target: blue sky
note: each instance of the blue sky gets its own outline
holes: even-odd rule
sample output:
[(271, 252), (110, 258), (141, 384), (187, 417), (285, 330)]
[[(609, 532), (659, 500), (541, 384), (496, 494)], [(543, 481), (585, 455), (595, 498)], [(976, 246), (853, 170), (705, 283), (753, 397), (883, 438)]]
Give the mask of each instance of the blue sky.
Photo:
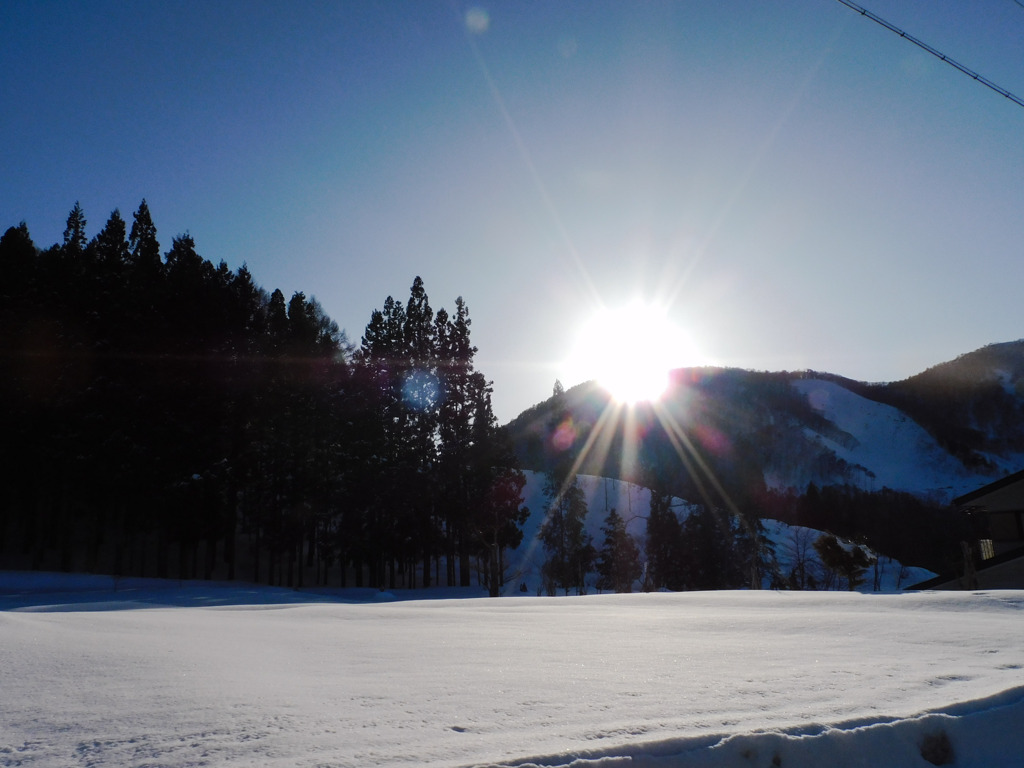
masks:
[[(680, 2), (196, 2), (10, 2), (0, 6), (0, 229), (25, 220), (40, 247), (60, 240), (68, 212), (80, 200), (94, 235), (115, 207), (127, 218), (147, 198), (164, 248), (187, 229), (205, 258), (248, 267), (264, 288), (313, 293), (355, 342), (387, 294), (404, 300), (415, 275), (422, 275), (435, 310), (463, 295), (471, 312), (479, 367), (495, 384), (495, 410), (503, 422), (548, 396), (563, 367), (580, 325), (599, 308), (642, 299), (667, 304), (670, 318), (687, 331), (706, 361), (764, 370), (815, 368), (869, 381), (900, 379), (985, 344), (1024, 337), (1024, 183), (1024, 110), (835, 0)], [(1013, 0), (864, 0), (869, 9), (1017, 95), (1024, 95), (1024, 9)]]

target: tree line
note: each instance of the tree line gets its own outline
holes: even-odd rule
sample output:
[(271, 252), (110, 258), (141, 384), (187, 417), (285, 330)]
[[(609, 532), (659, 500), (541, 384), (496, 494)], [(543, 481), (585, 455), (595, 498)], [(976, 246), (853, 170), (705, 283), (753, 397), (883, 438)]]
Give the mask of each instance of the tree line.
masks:
[(630, 592), (635, 585), (644, 591), (748, 588), (759, 589), (765, 585), (783, 586), (774, 548), (755, 504), (744, 503), (742, 507), (722, 497), (719, 503), (705, 493), (704, 504), (686, 503), (679, 509), (679, 461), (650, 461), (641, 468), (642, 485), (651, 491), (650, 507), (646, 519), (646, 536), (641, 544), (628, 533), (625, 521), (615, 508), (609, 511), (602, 528), (604, 543), (599, 551), (584, 527), (588, 504), (576, 478), (580, 442), (586, 442), (588, 433), (579, 429), (564, 389), (556, 382), (543, 434), (548, 457), (544, 492), (548, 505), (539, 538), (548, 555), (541, 569), (542, 588), (550, 595), (559, 590), (585, 592), (588, 573), (596, 571), (598, 577), (594, 585), (599, 590)]
[(523, 476), (491, 408), (491, 383), (475, 368), (469, 309), (460, 296), (451, 312), (432, 308), (422, 280), (416, 276), (405, 303), (389, 296), (371, 316), (358, 345), (351, 343), (314, 297), (261, 289), (245, 265), (236, 270), (201, 258), (191, 235), (178, 235), (164, 254), (145, 199), (128, 224), (115, 209), (95, 237), (87, 237), (85, 214), (77, 203), (68, 217), (62, 243), (37, 249), (24, 221), (0, 237), (0, 355), (5, 371), (0, 383), (3, 484), (0, 508), (0, 557), (7, 567), (48, 568), (185, 578), (242, 578), (283, 585), (397, 586), (471, 585), (474, 575), (496, 595), (505, 578), (504, 552), (521, 541)]

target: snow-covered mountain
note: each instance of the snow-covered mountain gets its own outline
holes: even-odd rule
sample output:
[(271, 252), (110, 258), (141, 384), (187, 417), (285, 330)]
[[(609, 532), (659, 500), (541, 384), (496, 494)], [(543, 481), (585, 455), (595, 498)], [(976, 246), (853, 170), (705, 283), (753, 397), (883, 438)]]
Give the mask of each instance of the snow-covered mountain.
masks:
[(659, 488), (687, 502), (718, 510), (739, 510), (868, 542), (878, 551), (943, 572), (955, 569), (966, 522), (951, 508), (952, 499), (1024, 468), (1024, 340), (988, 346), (899, 382), (870, 384), (819, 372), (764, 372), (717, 368), (677, 370), (671, 387), (660, 402), (627, 409), (617, 405), (594, 382), (579, 385), (529, 409), (507, 426), (522, 467), (542, 473), (571, 460), (580, 474), (616, 479)]
[(1024, 340), (987, 346), (903, 381), (886, 384), (867, 384), (820, 372), (775, 373), (713, 368), (678, 370), (672, 387), (660, 404), (640, 408), (630, 417), (641, 427), (633, 431), (638, 459), (632, 467), (614, 463), (621, 452), (586, 452), (603, 441), (617, 449), (631, 439), (621, 419), (607, 418), (616, 407), (594, 383), (583, 384), (528, 410), (508, 426), (524, 466), (538, 471), (549, 467), (556, 454), (548, 439), (555, 425), (569, 418), (577, 436), (575, 448), (583, 472), (638, 481), (653, 470), (670, 479), (681, 496), (693, 496), (690, 476), (700, 469), (714, 475), (733, 496), (753, 495), (759, 477), (767, 488), (803, 493), (809, 484), (850, 486), (870, 493), (884, 488), (907, 492), (944, 505), (957, 496), (1024, 467)]
[[(805, 434), (810, 442), (819, 448), (821, 455), (833, 455), (847, 466), (842, 479), (868, 491), (886, 487), (946, 501), (988, 481), (987, 475), (969, 470), (938, 443), (936, 439), (910, 417), (895, 407), (874, 401), (853, 392), (834, 381), (810, 378), (793, 381), (792, 385), (827, 422), (831, 429), (818, 431), (806, 426)], [(805, 488), (809, 482), (821, 482), (829, 479), (816, 474), (805, 464), (795, 463), (766, 473), (766, 482), (773, 487)]]

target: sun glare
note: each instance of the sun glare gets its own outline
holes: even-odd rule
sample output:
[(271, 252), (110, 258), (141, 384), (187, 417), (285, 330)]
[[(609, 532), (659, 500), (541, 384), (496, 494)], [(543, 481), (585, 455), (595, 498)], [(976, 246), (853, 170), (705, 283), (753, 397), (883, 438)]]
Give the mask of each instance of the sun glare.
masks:
[(573, 383), (595, 379), (616, 401), (626, 404), (658, 400), (668, 387), (670, 371), (679, 367), (698, 364), (698, 356), (688, 336), (669, 320), (666, 312), (650, 304), (636, 302), (619, 308), (602, 310), (589, 319), (581, 329), (574, 349), (566, 366), (568, 380)]

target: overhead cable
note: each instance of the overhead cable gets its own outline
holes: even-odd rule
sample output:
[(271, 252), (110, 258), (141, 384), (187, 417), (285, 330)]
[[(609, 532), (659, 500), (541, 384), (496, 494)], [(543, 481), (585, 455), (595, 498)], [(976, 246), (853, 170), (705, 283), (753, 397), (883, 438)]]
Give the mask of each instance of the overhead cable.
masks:
[(1024, 100), (979, 74), (961, 64), (924, 42), (918, 39), (866, 9), (848, 0), (837, 0), (843, 4), (918, 46), (924, 50), (1013, 102), (1019, 106), (1024, 107)]

